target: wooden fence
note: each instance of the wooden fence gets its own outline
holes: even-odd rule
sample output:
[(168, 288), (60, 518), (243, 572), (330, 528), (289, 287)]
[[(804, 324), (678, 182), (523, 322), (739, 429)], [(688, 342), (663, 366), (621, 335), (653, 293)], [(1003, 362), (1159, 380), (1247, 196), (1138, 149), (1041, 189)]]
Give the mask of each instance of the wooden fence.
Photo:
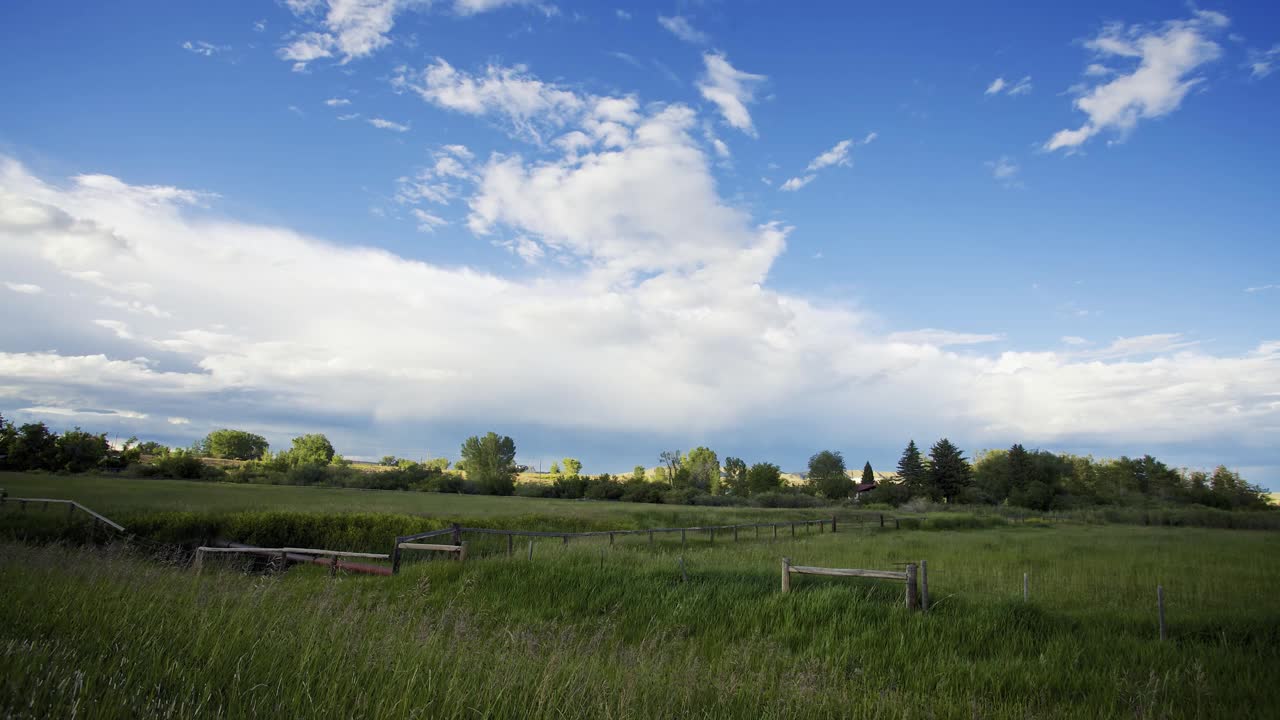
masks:
[[(340, 567), (339, 558), (389, 559), (390, 555), (379, 553), (367, 553), (291, 547), (265, 548), (241, 545), (236, 547), (211, 547), (203, 546), (196, 549), (192, 567), (198, 573), (202, 572), (205, 554), (255, 554), (278, 559), (282, 566), (290, 562), (317, 562), (320, 557), (327, 557), (331, 575), (336, 575)], [(351, 566), (347, 569), (360, 569), (367, 573), (372, 566), (361, 566), (357, 568)], [(390, 574), (385, 568), (383, 574)]]
[[(610, 544), (614, 544), (618, 536), (647, 535), (648, 543), (653, 544), (656, 535), (679, 533), (682, 546), (688, 543), (689, 533), (707, 533), (709, 542), (714, 545), (717, 532), (731, 533), (733, 542), (739, 540), (743, 530), (754, 530), (754, 537), (759, 537), (762, 529), (771, 528), (774, 540), (778, 537), (779, 528), (789, 529), (791, 538), (797, 537), (797, 528), (813, 533), (815, 527), (819, 534), (826, 532), (828, 524), (831, 532), (838, 532), (838, 520), (835, 516), (828, 518), (778, 522), (672, 528), (571, 532), (517, 530), (463, 527), (456, 524), (452, 527), (406, 536), (396, 536), (391, 554), (393, 573), (398, 573), (400, 565), (400, 549), (419, 540), (450, 535), (453, 547), (463, 546), (463, 535), (467, 533), (482, 535), (506, 536), (508, 557), (514, 555), (514, 537), (543, 538), (560, 538), (564, 545), (568, 544), (571, 538), (602, 538), (608, 536)], [(449, 546), (434, 546), (428, 549), (441, 549)]]
[(782, 562), (782, 593), (791, 592), (791, 574), (801, 574), (844, 577), (860, 577), (895, 580), (902, 580), (905, 584), (905, 604), (908, 609), (918, 609), (927, 612), (929, 605), (927, 563), (922, 560), (919, 564), (906, 562), (904, 572), (861, 569), (829, 568), (793, 565), (790, 558), (783, 557)]
[(88, 515), (93, 519), (95, 526), (100, 523), (117, 531), (125, 531), (123, 526), (72, 500), (44, 498), (24, 498), (8, 497), (6, 493), (0, 492), (0, 506), (9, 503), (18, 503), (20, 511), (25, 511), (28, 504), (41, 504), (41, 508), (47, 510), (50, 504), (67, 504), (67, 513), (70, 518), (76, 509), (78, 509)]

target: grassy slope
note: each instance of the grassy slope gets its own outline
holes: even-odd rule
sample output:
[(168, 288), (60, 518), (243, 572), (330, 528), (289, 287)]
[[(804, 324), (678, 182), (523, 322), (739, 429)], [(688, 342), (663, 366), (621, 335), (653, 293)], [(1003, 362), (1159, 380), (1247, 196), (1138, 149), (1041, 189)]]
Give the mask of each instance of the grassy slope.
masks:
[(235, 512), (277, 510), (322, 513), (345, 512), (375, 512), (409, 514), (437, 517), (458, 516), (473, 518), (532, 515), (562, 515), (590, 521), (615, 519), (623, 526), (631, 526), (638, 515), (683, 524), (695, 524), (705, 517), (720, 518), (727, 524), (735, 518), (769, 520), (778, 518), (830, 516), (830, 511), (793, 511), (744, 508), (714, 508), (532, 498), (455, 495), (450, 494), (267, 485), (253, 485), (86, 475), (70, 476), (0, 472), (0, 485), (13, 497), (48, 497), (74, 500), (109, 517), (156, 511)]
[[(1064, 527), (947, 532), (847, 532), (778, 543), (757, 542), (686, 549), (690, 582), (679, 583), (675, 552), (634, 544), (543, 547), (534, 562), (501, 558), (415, 564), (398, 578), (328, 577), (309, 568), (267, 578), (211, 569), (202, 576), (120, 555), (6, 545), (0, 552), (0, 715), (46, 717), (133, 717), (142, 715), (251, 717), (866, 717), (1273, 717), (1280, 704), (1280, 597), (1274, 591), (1280, 560), (1280, 536), (1266, 533), (1121, 527)], [(928, 558), (936, 610), (924, 616), (900, 609), (901, 585), (880, 581), (800, 577), (787, 597), (778, 593), (778, 558), (785, 554), (804, 564), (884, 568), (909, 559)], [(1155, 641), (1154, 586), (1165, 584), (1172, 641)], [(1022, 572), (1031, 572), (1032, 603), (1020, 602)]]

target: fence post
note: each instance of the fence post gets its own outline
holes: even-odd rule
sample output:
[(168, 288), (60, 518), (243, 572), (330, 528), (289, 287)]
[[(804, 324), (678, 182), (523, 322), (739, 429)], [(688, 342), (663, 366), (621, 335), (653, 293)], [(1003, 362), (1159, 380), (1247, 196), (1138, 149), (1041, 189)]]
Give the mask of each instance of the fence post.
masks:
[(512, 557), (514, 553), (514, 536), (508, 533), (507, 538), (507, 552), (509, 557)]
[(460, 549), (458, 553), (458, 562), (465, 562), (467, 558), (467, 549), (468, 545), (466, 541), (462, 541), (460, 544)]
[(927, 561), (921, 559), (920, 564), (921, 598), (921, 607), (922, 611), (927, 613), (929, 606), (929, 595), (927, 571)]
[(527, 559), (532, 562), (533, 556), (533, 551), (534, 543), (531, 538), (528, 545), (528, 555)]
[(401, 557), (401, 551), (400, 544), (402, 541), (401, 537), (396, 536), (391, 554), (392, 572), (393, 576), (399, 573)]
[(831, 532), (836, 534), (837, 530), (837, 521), (836, 516), (833, 515), (831, 519), (831, 526), (832, 524)]
[(715, 528), (713, 527), (711, 528), (710, 529), (710, 544), (714, 545), (715, 535)]
[(1166, 629), (1164, 603), (1164, 595), (1162, 585), (1157, 585), (1157, 592), (1158, 615), (1159, 625), (1159, 639), (1164, 642), (1167, 637)]
[(287, 563), (287, 555), (282, 549), (279, 553), (278, 558), (279, 563), (278, 572), (282, 573), (286, 571), (288, 566)]
[(895, 525), (895, 530), (901, 529), (900, 528), (900, 523), (899, 518), (895, 517), (894, 519)]
[(684, 547), (686, 542), (686, 532), (684, 528), (682, 528), (681, 531), (681, 541), (682, 547)]
[(462, 538), (461, 528), (457, 522), (452, 525), (452, 544), (456, 546), (461, 544)]
[(773, 532), (773, 540), (776, 541), (777, 537), (777, 525), (775, 522), (772, 526)]
[(794, 521), (790, 523), (791, 534), (793, 539), (794, 539), (796, 534), (795, 527), (795, 523)]
[(562, 545), (563, 545), (567, 546), (569, 539), (569, 535), (565, 534), (566, 535), (562, 535)]
[(1029, 600), (1029, 590), (1028, 579), (1029, 573), (1024, 572), (1023, 583), (1023, 598), (1025, 602)]
[(609, 541), (610, 545), (614, 544), (615, 537), (613, 532), (609, 532)]
[(648, 541), (650, 545), (652, 545), (654, 540), (654, 534), (652, 530), (648, 530)]
[(908, 610), (917, 609), (919, 605), (918, 600), (917, 575), (917, 566), (913, 563), (906, 564), (906, 606)]
[(198, 576), (202, 572), (203, 566), (204, 552), (202, 548), (197, 548), (193, 562), (193, 568)]
[(75, 503), (68, 503), (68, 509), (67, 516), (69, 520), (73, 517), (75, 508)]
[(884, 526), (884, 516), (882, 512), (879, 516), (880, 527), (883, 528)]
[(688, 583), (687, 574), (683, 557), (681, 555), (678, 559), (683, 582)]
[(733, 528), (733, 537), (735, 544), (738, 540), (738, 527), (736, 524)]
[(331, 556), (330, 569), (330, 573), (331, 577), (336, 577), (338, 570), (338, 556), (336, 555)]
[(781, 581), (782, 587), (782, 592), (786, 593), (790, 592), (790, 559), (786, 557), (782, 557), (781, 566), (782, 577)]

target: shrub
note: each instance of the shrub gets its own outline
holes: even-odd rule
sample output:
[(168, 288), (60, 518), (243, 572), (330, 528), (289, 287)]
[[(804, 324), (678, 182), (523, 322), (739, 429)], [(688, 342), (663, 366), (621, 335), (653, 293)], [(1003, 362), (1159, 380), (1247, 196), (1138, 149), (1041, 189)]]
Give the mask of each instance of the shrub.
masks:
[(807, 494), (790, 492), (774, 492), (755, 495), (750, 498), (750, 504), (756, 507), (767, 508), (808, 508), (821, 507), (827, 505), (824, 501), (816, 497)]

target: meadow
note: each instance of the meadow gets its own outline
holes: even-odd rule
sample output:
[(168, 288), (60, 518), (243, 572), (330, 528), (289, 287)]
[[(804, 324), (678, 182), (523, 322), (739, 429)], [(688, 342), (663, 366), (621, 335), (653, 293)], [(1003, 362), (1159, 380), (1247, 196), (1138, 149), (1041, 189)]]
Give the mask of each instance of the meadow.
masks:
[[(249, 571), (240, 559), (218, 558), (196, 576), (178, 553), (167, 557), (119, 544), (97, 547), (0, 541), (0, 715), (19, 718), (233, 717), (506, 718), (835, 717), (931, 718), (1274, 717), (1280, 705), (1280, 595), (1280, 536), (1270, 532), (1059, 523), (943, 531), (843, 525), (840, 532), (679, 546), (607, 539), (539, 542), (533, 561), (494, 552), (460, 563), (417, 556), (397, 577), (328, 576), (322, 568), (296, 567), (281, 575)], [(927, 614), (904, 609), (900, 582), (796, 576), (791, 594), (779, 593), (781, 556), (807, 565), (893, 569), (897, 564), (927, 558), (933, 607)], [(494, 519), (555, 516), (575, 524), (574, 512), (599, 512), (608, 523), (628, 518), (626, 504), (449, 496), (451, 513)], [(365, 497), (376, 493), (180, 483), (154, 502), (171, 504), (184, 487), (203, 493), (273, 490)], [(98, 504), (132, 514), (151, 511), (144, 484), (134, 497), (111, 499), (109, 487), (134, 488), (110, 479), (98, 482)], [(695, 522), (718, 521), (722, 513), (784, 513), (732, 508), (678, 508)], [(1170, 639), (1158, 640), (1155, 585), (1165, 587)], [(201, 496), (199, 501), (234, 510), (245, 500)], [(1022, 600), (1023, 573), (1029, 576), (1029, 601)], [(489, 504), (502, 499), (535, 511)], [(16, 496), (13, 478), (2, 482)]]

